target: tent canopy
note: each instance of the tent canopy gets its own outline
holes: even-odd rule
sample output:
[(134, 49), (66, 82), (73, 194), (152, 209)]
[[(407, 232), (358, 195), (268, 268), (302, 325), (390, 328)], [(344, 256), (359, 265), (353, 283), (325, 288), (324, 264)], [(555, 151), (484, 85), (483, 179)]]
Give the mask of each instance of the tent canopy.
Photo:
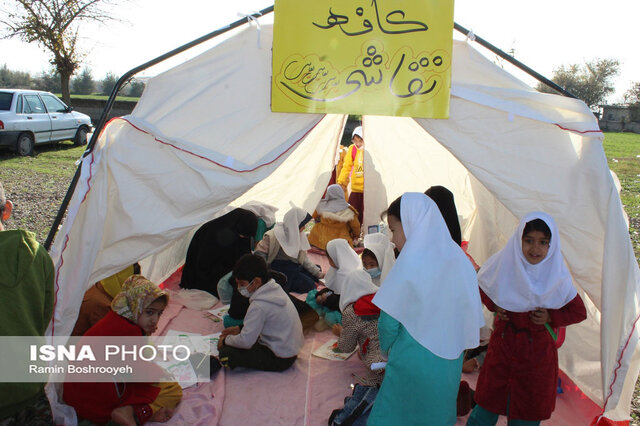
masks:
[[(365, 226), (379, 223), (379, 216), (389, 203), (406, 191), (423, 191), (432, 185), (444, 185), (455, 194), (464, 239), (469, 241), (469, 251), (480, 264), (502, 247), (515, 228), (519, 218), (529, 211), (542, 210), (552, 215), (558, 224), (565, 259), (588, 310), (588, 320), (568, 328), (566, 341), (559, 352), (560, 366), (612, 420), (627, 420), (638, 368), (636, 323), (640, 274), (633, 252), (622, 206), (601, 145), (603, 136), (592, 113), (582, 101), (539, 93), (486, 59), (467, 42), (454, 41), (450, 119), (442, 120), (363, 116), (365, 151)], [(192, 232), (227, 206), (256, 200), (277, 206), (280, 219), (292, 204), (313, 211), (329, 180), (346, 117), (340, 115), (286, 114), (270, 112), (270, 91), (272, 27), (263, 25), (261, 30), (249, 28), (199, 56), (150, 80), (133, 114), (110, 122), (101, 134), (94, 151), (83, 160), (82, 173), (71, 202), (68, 216), (51, 250), (56, 267), (56, 308), (50, 333), (67, 336), (73, 328), (85, 290), (95, 282), (140, 259), (145, 275), (159, 283), (183, 263)]]

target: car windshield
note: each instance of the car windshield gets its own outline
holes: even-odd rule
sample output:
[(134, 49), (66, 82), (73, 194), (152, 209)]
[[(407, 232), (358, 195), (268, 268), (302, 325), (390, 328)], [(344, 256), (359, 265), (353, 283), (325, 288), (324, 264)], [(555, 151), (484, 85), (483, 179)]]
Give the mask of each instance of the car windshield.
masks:
[(13, 93), (4, 92), (0, 92), (0, 110), (8, 111), (10, 110), (13, 94)]

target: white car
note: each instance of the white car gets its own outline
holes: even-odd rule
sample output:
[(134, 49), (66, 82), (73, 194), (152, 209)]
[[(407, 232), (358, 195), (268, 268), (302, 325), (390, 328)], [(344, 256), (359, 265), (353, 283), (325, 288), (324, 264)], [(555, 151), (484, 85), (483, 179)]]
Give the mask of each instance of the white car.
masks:
[(48, 92), (16, 89), (0, 89), (0, 147), (9, 147), (14, 149), (18, 154), (23, 156), (32, 155), (35, 144), (55, 142), (65, 140), (73, 140), (76, 145), (83, 145), (87, 143), (87, 135), (91, 130), (91, 121), (89, 116), (72, 110), (54, 95)]

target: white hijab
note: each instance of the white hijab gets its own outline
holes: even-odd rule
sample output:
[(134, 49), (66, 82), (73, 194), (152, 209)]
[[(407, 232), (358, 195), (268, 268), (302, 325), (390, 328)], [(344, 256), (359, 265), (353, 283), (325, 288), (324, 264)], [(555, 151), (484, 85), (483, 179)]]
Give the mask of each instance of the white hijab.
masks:
[[(257, 201), (250, 201), (240, 206), (240, 208), (253, 212), (257, 217), (263, 220), (268, 228), (270, 228), (276, 223), (275, 214), (278, 208), (268, 204)], [(232, 205), (228, 205), (218, 212), (215, 216), (215, 218), (220, 217), (239, 207)]]
[(337, 184), (333, 184), (328, 187), (324, 198), (320, 200), (316, 209), (318, 213), (325, 212), (329, 212), (334, 213), (342, 211), (350, 207), (345, 198), (344, 191), (341, 186)]
[(479, 330), (485, 324), (475, 271), (463, 251), (453, 240), (436, 204), (427, 196), (421, 193), (405, 193), (401, 200), (401, 221), (406, 240), (399, 256), (373, 301), (379, 307), (402, 324), (414, 339), (437, 356), (447, 359), (458, 359), (465, 349), (478, 347), (479, 341)]
[(373, 281), (378, 286), (382, 284), (395, 262), (394, 245), (390, 240), (388, 236), (382, 233), (374, 233), (368, 234), (364, 237), (364, 247), (374, 253), (381, 271), (381, 274), (377, 283)]
[(340, 294), (339, 307), (342, 312), (349, 304), (354, 303), (363, 296), (376, 293), (379, 288), (373, 283), (369, 274), (365, 270), (359, 269), (348, 273), (342, 291)]
[(294, 207), (285, 214), (282, 222), (277, 223), (274, 227), (274, 232), (277, 239), (285, 253), (290, 257), (297, 258), (301, 250), (305, 250), (311, 249), (305, 233), (299, 230), (301, 222), (305, 219), (308, 214), (306, 211), (298, 207)]
[(244, 209), (252, 212), (260, 219), (264, 221), (267, 228), (271, 228), (276, 222), (275, 213), (278, 209), (278, 208), (268, 204), (263, 203), (256, 201), (249, 201), (240, 207)]
[(372, 282), (368, 273), (363, 270), (360, 258), (344, 239), (333, 239), (327, 245), (327, 253), (338, 268), (331, 267), (327, 274), (325, 281), (326, 286), (340, 296), (339, 308), (342, 312), (349, 304), (356, 302), (362, 296), (374, 293), (379, 289)]
[[(570, 273), (565, 265), (561, 251), (559, 234), (556, 224), (550, 215), (540, 212), (533, 212), (524, 216), (520, 222), (516, 231), (511, 237), (503, 249), (495, 254), (487, 260), (480, 270), (478, 276), (480, 287), (494, 303), (504, 309), (514, 312), (528, 312), (539, 308), (558, 309), (570, 302), (577, 294)], [(522, 236), (526, 224), (535, 219), (540, 219), (544, 221), (551, 231), (551, 238), (547, 256), (539, 263), (535, 265), (530, 264), (524, 256), (522, 249)]]

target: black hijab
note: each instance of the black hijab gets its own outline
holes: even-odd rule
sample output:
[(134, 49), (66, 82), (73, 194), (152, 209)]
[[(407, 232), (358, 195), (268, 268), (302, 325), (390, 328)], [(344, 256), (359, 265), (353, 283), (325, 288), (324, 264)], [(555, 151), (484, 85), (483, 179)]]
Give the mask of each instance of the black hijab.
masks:
[(238, 208), (218, 218), (212, 220), (202, 225), (194, 235), (188, 249), (180, 286), (184, 288), (205, 290), (217, 297), (217, 283), (225, 274), (232, 270), (236, 262), (242, 255), (251, 253), (251, 239), (257, 232), (257, 218), (254, 213), (244, 209)]
[(432, 186), (424, 193), (428, 196), (436, 203), (444, 219), (453, 240), (459, 245), (462, 243), (461, 230), (455, 205), (453, 193), (443, 186)]

